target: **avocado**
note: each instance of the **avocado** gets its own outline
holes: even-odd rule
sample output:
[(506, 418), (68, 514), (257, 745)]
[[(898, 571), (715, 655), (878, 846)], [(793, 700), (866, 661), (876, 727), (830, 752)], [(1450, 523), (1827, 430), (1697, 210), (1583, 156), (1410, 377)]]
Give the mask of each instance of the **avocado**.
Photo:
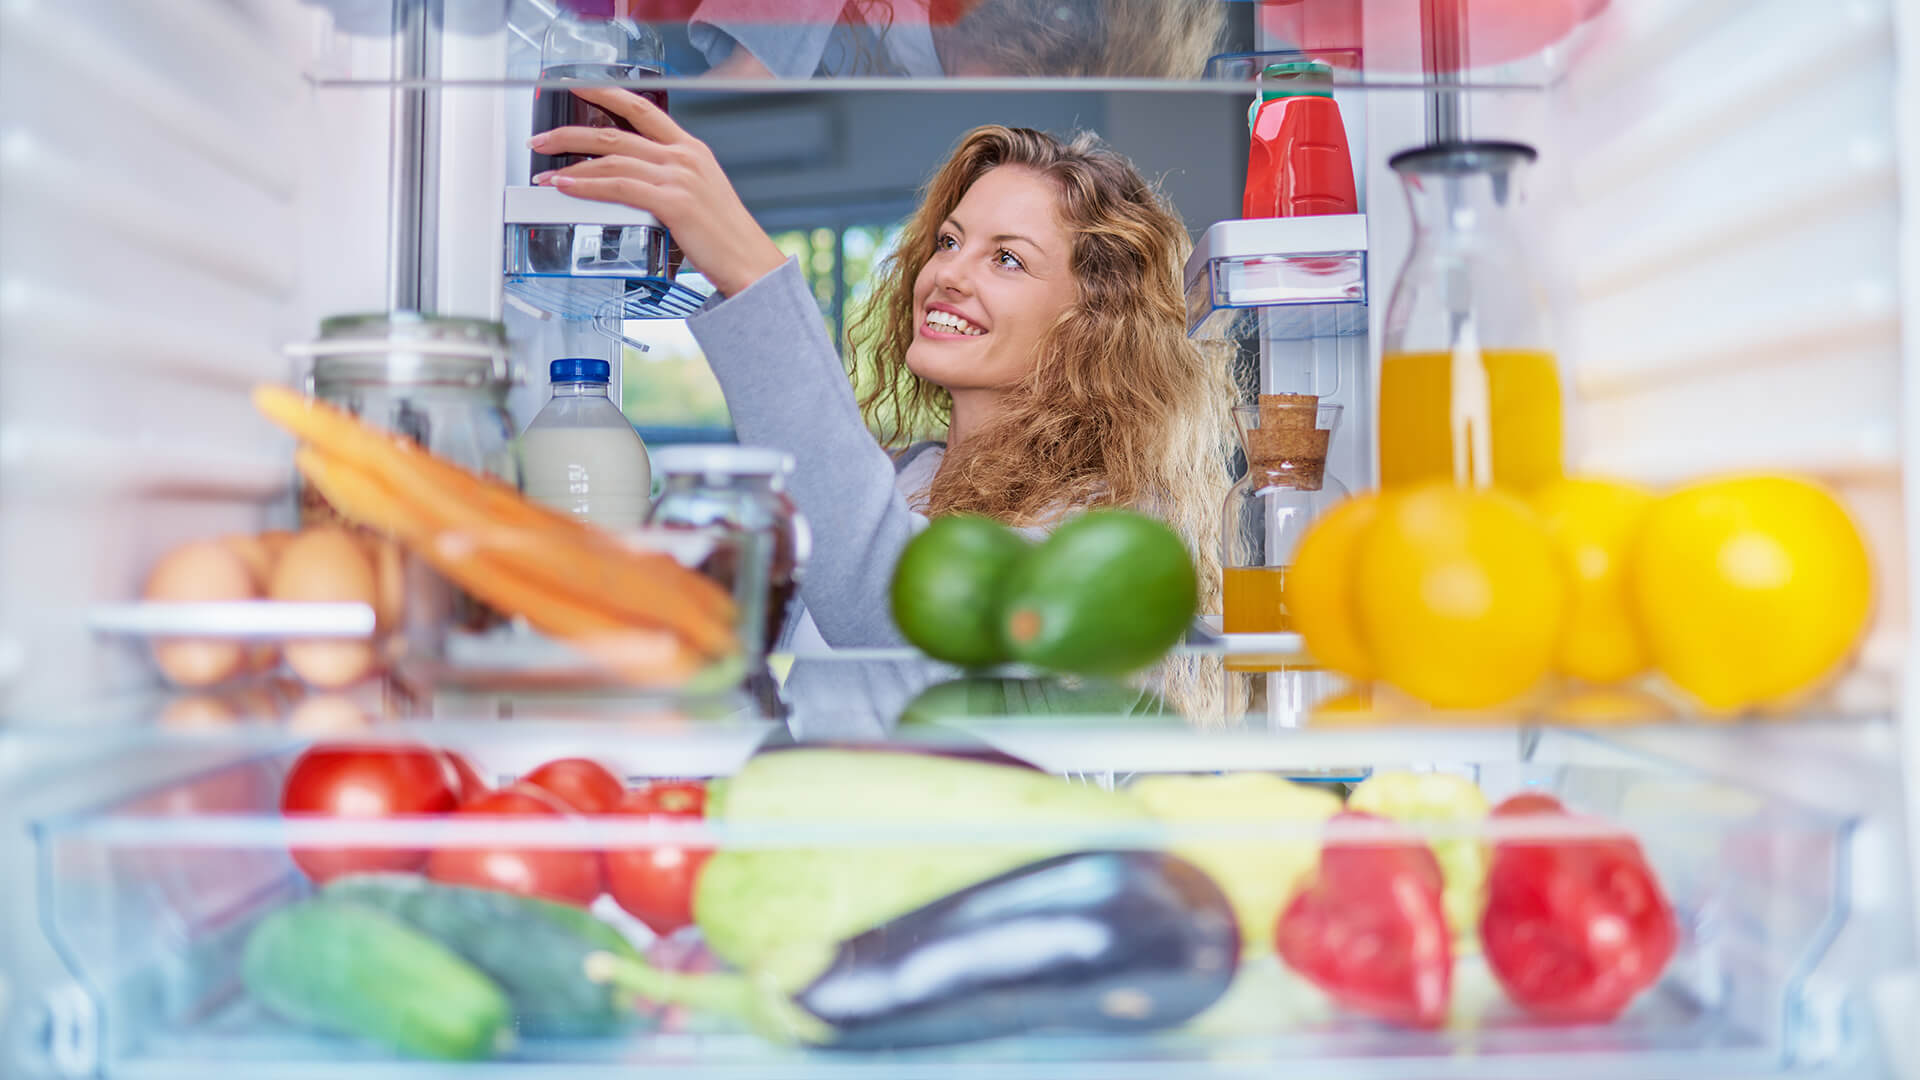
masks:
[(1163, 522), (1129, 510), (1092, 510), (1066, 523), (1012, 569), (1002, 597), (1002, 634), (1014, 660), (1051, 671), (1116, 677), (1152, 664), (1180, 641), (1198, 609), (1199, 588), (1191, 556), (1178, 536)]
[(1029, 553), (1032, 545), (1003, 524), (977, 514), (942, 515), (909, 541), (895, 567), (891, 584), (891, 607), (894, 620), (904, 638), (933, 658), (967, 668), (989, 667), (1007, 660), (999, 629), (1000, 597), (1010, 570)]

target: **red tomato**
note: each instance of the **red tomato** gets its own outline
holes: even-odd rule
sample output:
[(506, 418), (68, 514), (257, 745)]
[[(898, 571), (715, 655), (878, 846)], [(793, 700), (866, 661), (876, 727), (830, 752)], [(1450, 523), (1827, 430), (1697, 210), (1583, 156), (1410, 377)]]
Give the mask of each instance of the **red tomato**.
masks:
[[(282, 789), (281, 812), (289, 816), (315, 815), (348, 818), (373, 818), (440, 813), (453, 809), (456, 802), (453, 777), (438, 752), (418, 746), (337, 745), (312, 747), (297, 759)], [(292, 858), (316, 883), (357, 871), (417, 869), (426, 858), (426, 852), (412, 849), (294, 848)]]
[[(1428, 845), (1416, 839), (1325, 843), (1314, 878), (1288, 905), (1277, 926), (1276, 946), (1284, 962), (1342, 1005), (1358, 1012), (1415, 1027), (1438, 1028), (1447, 1016), (1452, 966), (1451, 937), (1442, 912), (1442, 873)], [(1344, 813), (1338, 819), (1367, 818), (1371, 815)]]
[[(663, 845), (659, 847), (607, 851), (604, 856), (609, 892), (623, 909), (663, 936), (692, 923), (693, 892), (701, 868), (712, 850)], [(705, 815), (706, 787), (697, 781), (653, 782), (627, 793), (615, 812), (646, 818), (697, 820)]]
[(444, 749), (440, 751), (457, 778), (456, 790), (458, 803), (464, 804), (475, 800), (491, 791), (491, 786), (484, 779), (469, 759), (459, 752)]
[(1539, 792), (1525, 792), (1511, 796), (1500, 803), (1492, 812), (1494, 816), (1501, 817), (1523, 816), (1538, 814), (1566, 814), (1565, 808), (1553, 795)]
[[(427, 862), (427, 876), (440, 881), (538, 897), (584, 906), (590, 904), (602, 891), (599, 861), (592, 851), (549, 848), (495, 848), (449, 847), (435, 850)], [(564, 817), (568, 812), (564, 804), (543, 789), (520, 784), (489, 793), (459, 808), (458, 816)]]
[[(1676, 948), (1678, 931), (1675, 915), (1635, 840), (1623, 831), (1615, 835), (1503, 840), (1495, 846), (1488, 878), (1488, 900), (1480, 925), (1487, 963), (1512, 1000), (1536, 1016), (1561, 1023), (1605, 1022), (1619, 1015), (1639, 993), (1657, 981)], [(1540, 795), (1519, 795), (1496, 807), (1496, 816), (1566, 814), (1554, 801)]]
[(624, 785), (619, 778), (600, 764), (584, 758), (566, 758), (545, 763), (523, 778), (522, 782), (544, 789), (575, 811), (588, 814), (610, 813), (617, 807), (625, 793)]

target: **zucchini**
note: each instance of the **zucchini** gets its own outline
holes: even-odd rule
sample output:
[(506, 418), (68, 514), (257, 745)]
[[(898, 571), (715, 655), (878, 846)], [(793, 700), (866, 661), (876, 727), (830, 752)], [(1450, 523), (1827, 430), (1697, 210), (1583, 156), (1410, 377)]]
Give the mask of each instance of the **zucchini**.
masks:
[(590, 982), (582, 975), (584, 957), (599, 950), (637, 961), (639, 954), (621, 933), (583, 908), (496, 891), (434, 882), (415, 874), (348, 874), (329, 883), (321, 894), (327, 898), (354, 902), (385, 912), (448, 947), (497, 982), (511, 1001), (516, 1029), (528, 1036), (592, 1036), (612, 1034), (639, 1017), (615, 988)]
[(323, 899), (302, 902), (269, 914), (250, 934), (242, 961), (242, 980), (256, 1000), (282, 1018), (328, 1032), (358, 1037), (416, 1056), (461, 1061), (484, 1059), (511, 1044), (511, 1006), (499, 985), (452, 951), (387, 914), (356, 904)]

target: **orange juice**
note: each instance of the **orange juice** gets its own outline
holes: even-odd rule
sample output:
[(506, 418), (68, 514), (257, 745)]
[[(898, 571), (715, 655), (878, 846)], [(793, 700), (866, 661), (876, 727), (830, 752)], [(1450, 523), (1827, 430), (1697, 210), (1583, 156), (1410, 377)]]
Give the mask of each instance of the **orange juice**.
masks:
[(1285, 567), (1228, 567), (1223, 572), (1223, 631), (1227, 633), (1282, 633), (1291, 631), (1283, 600)]
[(1379, 432), (1381, 486), (1390, 488), (1437, 480), (1472, 486), (1496, 486), (1524, 495), (1562, 475), (1563, 434), (1561, 389), (1555, 355), (1538, 349), (1487, 349), (1478, 351), (1389, 353), (1383, 356), (1380, 381)]

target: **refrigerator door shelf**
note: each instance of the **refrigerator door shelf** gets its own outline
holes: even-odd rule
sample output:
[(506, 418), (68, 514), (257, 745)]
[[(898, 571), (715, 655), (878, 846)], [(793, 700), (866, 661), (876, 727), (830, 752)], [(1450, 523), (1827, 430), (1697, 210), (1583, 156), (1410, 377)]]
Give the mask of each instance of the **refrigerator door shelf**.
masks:
[[(1231, 220), (1215, 223), (1202, 236), (1188, 260), (1185, 271), (1189, 337), (1203, 339), (1227, 336), (1215, 318), (1218, 312), (1257, 307), (1367, 303), (1366, 269), (1367, 235), (1365, 215), (1328, 215), (1308, 217)], [(1364, 329), (1364, 319), (1356, 319), (1354, 333)]]

